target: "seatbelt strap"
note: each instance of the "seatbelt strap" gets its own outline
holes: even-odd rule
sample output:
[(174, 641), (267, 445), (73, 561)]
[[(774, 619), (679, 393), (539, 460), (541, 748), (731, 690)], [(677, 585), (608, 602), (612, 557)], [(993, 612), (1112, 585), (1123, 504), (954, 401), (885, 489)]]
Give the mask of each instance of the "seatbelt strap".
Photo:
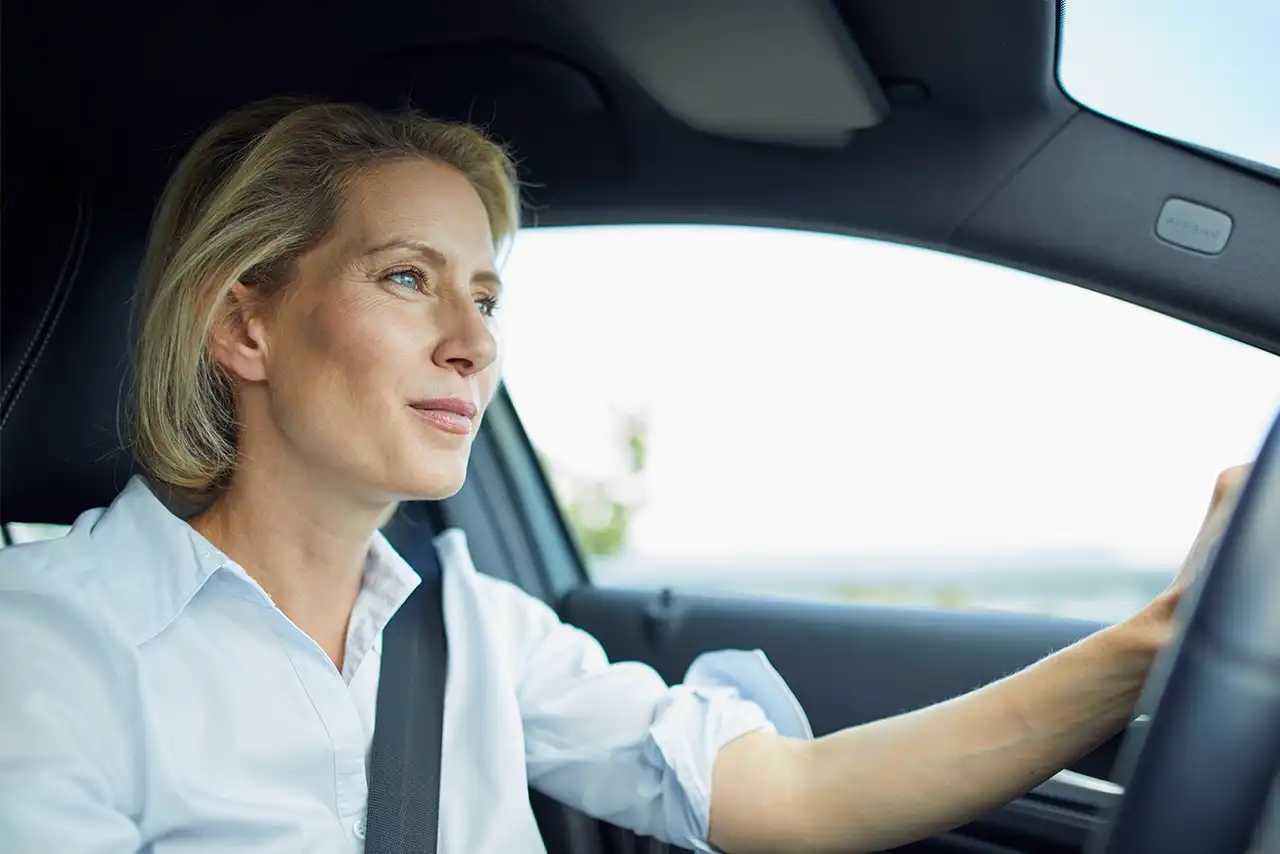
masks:
[(437, 854), (443, 717), (448, 655), (443, 615), (442, 572), (429, 528), (399, 516), (411, 510), (403, 507), (386, 531), (389, 541), (423, 579), (383, 630), (381, 663), (370, 768), (365, 854)]

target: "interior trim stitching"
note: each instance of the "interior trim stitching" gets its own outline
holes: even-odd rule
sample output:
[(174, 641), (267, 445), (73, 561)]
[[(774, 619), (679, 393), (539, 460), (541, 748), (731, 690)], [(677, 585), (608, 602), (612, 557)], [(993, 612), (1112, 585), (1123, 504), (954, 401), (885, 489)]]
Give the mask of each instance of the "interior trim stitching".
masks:
[(69, 249), (52, 296), (46, 307), (36, 334), (28, 345), (14, 376), (5, 392), (3, 413), (0, 417), (0, 429), (4, 428), (16, 407), (17, 402), (32, 376), (55, 330), (67, 304), (83, 258), (91, 223), (91, 214), (82, 195), (77, 199), (77, 216), (72, 238), (72, 245)]
[[(76, 220), (72, 228), (67, 250), (63, 258), (63, 264), (35, 332), (18, 361), (18, 366), (0, 398), (0, 400), (8, 401), (10, 394), (19, 383), (19, 379), (23, 374), (27, 361), (41, 339), (42, 333), (56, 304), (62, 281), (66, 274), (67, 265), (75, 253), (75, 244), (79, 237), (82, 214), (82, 204), (77, 199)], [(6, 402), (5, 413), (9, 408)]]

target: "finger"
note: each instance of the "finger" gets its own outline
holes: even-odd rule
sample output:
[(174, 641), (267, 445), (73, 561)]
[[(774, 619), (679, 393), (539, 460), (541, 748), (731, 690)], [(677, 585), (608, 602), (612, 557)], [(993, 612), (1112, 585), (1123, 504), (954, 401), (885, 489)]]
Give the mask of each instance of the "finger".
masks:
[(1224, 532), (1233, 513), (1243, 485), (1251, 469), (1251, 463), (1227, 468), (1217, 478), (1209, 508), (1174, 585), (1186, 584), (1189, 579), (1198, 573), (1213, 551)]
[(1228, 505), (1233, 504), (1238, 495), (1252, 468), (1252, 464), (1245, 464), (1231, 467), (1221, 472), (1216, 479), (1210, 505), (1211, 511), (1222, 505)]

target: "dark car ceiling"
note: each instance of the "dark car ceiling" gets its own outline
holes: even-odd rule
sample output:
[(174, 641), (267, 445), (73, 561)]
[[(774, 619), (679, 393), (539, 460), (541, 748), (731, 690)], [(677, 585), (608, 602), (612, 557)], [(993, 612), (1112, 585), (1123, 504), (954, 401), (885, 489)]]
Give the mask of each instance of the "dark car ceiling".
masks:
[[(651, 221), (728, 222), (817, 228), (927, 245), (1045, 273), (1164, 310), (1273, 349), (1280, 349), (1280, 300), (1273, 285), (1280, 258), (1280, 188), (1268, 179), (1130, 129), (1078, 108), (1062, 94), (1054, 79), (1057, 3), (1040, 0), (864, 0), (836, 6), (890, 103), (887, 119), (834, 150), (735, 141), (700, 133), (671, 117), (622, 72), (603, 46), (588, 43), (547, 1), (491, 0), (469, 2), (202, 0), (192, 2), (6, 3), (3, 22), (3, 167), (6, 211), (50, 172), (89, 175), (101, 192), (140, 207), (154, 198), (169, 167), (198, 130), (227, 108), (257, 97), (292, 91), (394, 103), (410, 90), (415, 103), (434, 112), (481, 121), (513, 145), (523, 164), (532, 224)], [(1230, 212), (1237, 224), (1226, 253), (1211, 259), (1171, 247), (1153, 237), (1157, 211), (1168, 196), (1184, 197)], [(786, 65), (786, 51), (765, 51), (760, 61)]]

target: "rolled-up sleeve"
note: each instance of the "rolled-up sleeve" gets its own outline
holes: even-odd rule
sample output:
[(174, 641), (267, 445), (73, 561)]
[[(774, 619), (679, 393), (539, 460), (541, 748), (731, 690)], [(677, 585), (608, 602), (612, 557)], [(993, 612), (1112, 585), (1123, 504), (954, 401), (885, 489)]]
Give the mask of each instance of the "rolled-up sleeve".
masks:
[(812, 739), (811, 727), (798, 701), (761, 650), (724, 650), (702, 654), (688, 669), (681, 684), (668, 690), (668, 699), (658, 713), (648, 735), (647, 745), (668, 775), (673, 777), (691, 820), (675, 840), (705, 850), (711, 800), (712, 771), (717, 754), (724, 745), (747, 733), (766, 730), (795, 738)]
[(797, 738), (813, 737), (800, 704), (761, 651), (727, 650), (703, 654), (691, 665), (680, 685), (668, 686), (652, 668), (636, 662), (609, 662), (597, 641), (588, 634), (561, 622), (541, 601), (531, 605), (542, 628), (523, 661), (517, 678), (530, 785), (554, 799), (601, 819), (666, 842), (706, 850), (715, 757), (725, 744), (748, 733), (766, 730)]

